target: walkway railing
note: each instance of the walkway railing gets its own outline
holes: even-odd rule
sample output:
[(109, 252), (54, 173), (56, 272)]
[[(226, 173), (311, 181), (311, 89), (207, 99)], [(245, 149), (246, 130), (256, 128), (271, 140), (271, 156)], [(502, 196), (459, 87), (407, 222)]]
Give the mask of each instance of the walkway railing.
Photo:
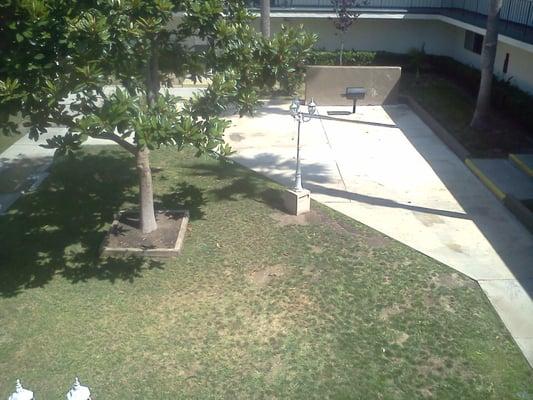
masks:
[[(470, 13), (485, 17), (487, 14), (490, 0), (366, 0), (360, 10), (376, 11), (374, 10), (394, 10), (418, 13), (435, 13), (445, 15), (453, 14), (458, 12), (466, 14)], [(503, 4), (500, 17), (503, 24), (510, 23), (522, 25), (525, 28), (533, 27), (533, 0), (503, 0)], [(277, 9), (288, 10), (292, 9), (296, 10), (300, 9), (317, 10), (325, 11), (334, 9), (333, 8), (330, 0), (271, 0), (271, 9)], [(250, 0), (250, 6), (254, 8), (259, 8), (259, 0)]]

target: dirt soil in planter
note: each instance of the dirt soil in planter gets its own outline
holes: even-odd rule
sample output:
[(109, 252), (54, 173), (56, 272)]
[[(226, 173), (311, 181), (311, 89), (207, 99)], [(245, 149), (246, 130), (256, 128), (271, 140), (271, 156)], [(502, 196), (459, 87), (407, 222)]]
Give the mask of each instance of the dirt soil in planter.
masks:
[(162, 211), (156, 213), (156, 221), (159, 229), (147, 234), (143, 234), (140, 228), (140, 219), (139, 214), (131, 212), (122, 213), (117, 223), (111, 231), (106, 246), (112, 248), (139, 248), (146, 249), (161, 248), (170, 249), (174, 248), (176, 242), (183, 217), (183, 212)]

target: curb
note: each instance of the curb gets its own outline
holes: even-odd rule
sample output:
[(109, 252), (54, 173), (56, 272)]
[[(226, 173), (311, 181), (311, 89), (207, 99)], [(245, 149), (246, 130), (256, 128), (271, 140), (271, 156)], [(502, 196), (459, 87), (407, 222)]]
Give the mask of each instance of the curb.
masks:
[[(530, 233), (533, 234), (533, 213), (518, 200), (513, 196), (500, 190), (495, 183), (490, 180), (475, 164), (471, 159), (470, 153), (428, 112), (417, 102), (410, 95), (400, 95), (399, 100), (409, 106), (417, 115), (458, 157), (471, 171), (505, 206)], [(522, 168), (522, 162), (512, 154), (508, 156)], [(526, 171), (530, 170), (526, 167)]]
[(475, 164), (469, 157), (464, 162), (469, 168), (482, 182), (500, 201), (504, 201), (507, 196), (503, 191), (498, 188), (496, 184), (487, 177)]
[(408, 105), (418, 116), (425, 124), (429, 126), (434, 133), (463, 161), (471, 156), (470, 155), (469, 151), (452, 135), (437, 121), (433, 117), (429, 112), (428, 112), (417, 102), (409, 95), (401, 95), (398, 99)]
[(515, 154), (509, 154), (509, 159), (514, 163), (526, 174), (531, 177), (533, 177), (533, 170), (527, 165)]
[(533, 234), (533, 213), (520, 201), (513, 196), (509, 194), (503, 199), (503, 202), (506, 206), (514, 215), (518, 217), (521, 223)]

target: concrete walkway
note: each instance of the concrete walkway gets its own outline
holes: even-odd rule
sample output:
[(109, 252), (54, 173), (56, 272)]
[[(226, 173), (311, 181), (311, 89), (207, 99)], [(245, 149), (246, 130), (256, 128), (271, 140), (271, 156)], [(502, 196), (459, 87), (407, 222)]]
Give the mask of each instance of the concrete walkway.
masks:
[[(45, 149), (29, 138), (27, 134), (0, 154), (0, 215), (6, 212), (9, 208), (23, 193), (36, 189), (39, 185), (47, 176), (47, 170), (53, 159), (54, 150)], [(46, 144), (44, 136), (39, 142), (39, 144)]]
[[(302, 158), (304, 187), (310, 189), (314, 199), (388, 235), (478, 281), (499, 315), (529, 362), (533, 367), (533, 237), (513, 216), (406, 105), (385, 107), (359, 107), (356, 115), (335, 117), (342, 120), (312, 120), (302, 126)], [(296, 124), (288, 114), (288, 104), (272, 104), (263, 108), (256, 118), (233, 118), (233, 126), (226, 132), (227, 140), (237, 152), (234, 160), (287, 186), (292, 186), (295, 164)], [(319, 107), (319, 114), (326, 115), (328, 110), (348, 110), (350, 107)]]

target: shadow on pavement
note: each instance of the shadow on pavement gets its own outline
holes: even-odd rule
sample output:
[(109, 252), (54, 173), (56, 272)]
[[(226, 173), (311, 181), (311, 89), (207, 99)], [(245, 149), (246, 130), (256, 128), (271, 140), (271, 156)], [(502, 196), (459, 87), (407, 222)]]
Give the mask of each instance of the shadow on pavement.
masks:
[(0, 193), (6, 193), (26, 190), (34, 183), (34, 176), (46, 170), (52, 159), (51, 157), (44, 157), (29, 159), (25, 158), (5, 160), (1, 160), (2, 164), (0, 170)]
[[(435, 136), (434, 138), (414, 133), (406, 124), (406, 121), (401, 117), (405, 114), (401, 108), (389, 107), (383, 107), (387, 113), (418, 152), (423, 157), (465, 212), (468, 219), (472, 220), (476, 226), (531, 298), (533, 298), (533, 237), (497, 199), (477, 179), (470, 175), (470, 171), (457, 159), (455, 154), (446, 148), (448, 154), (442, 155), (442, 146), (434, 146), (434, 141), (441, 141)], [(473, 191), (472, 185), (477, 185), (485, 195), (481, 197), (472, 195)], [(495, 207), (503, 212), (499, 215), (492, 215), (491, 210)], [(456, 163), (446, 162), (445, 158), (452, 158), (460, 162)]]
[[(324, 186), (326, 184), (331, 182), (327, 170), (323, 165), (316, 163), (305, 163), (303, 166), (303, 175), (305, 183), (305, 187), (313, 193), (320, 194), (347, 200), (351, 200), (373, 205), (393, 208), (397, 208), (449, 217), (464, 219), (471, 219), (467, 214), (451, 211), (424, 207), (408, 204), (400, 203), (390, 199), (366, 195)], [(286, 170), (289, 174), (274, 173), (269, 170), (268, 177), (289, 188), (293, 183), (293, 177), (295, 166), (294, 160), (287, 161), (272, 153), (262, 153), (251, 159), (238, 156), (234, 157), (235, 161), (249, 168), (256, 170), (266, 165), (275, 165), (277, 169)]]

